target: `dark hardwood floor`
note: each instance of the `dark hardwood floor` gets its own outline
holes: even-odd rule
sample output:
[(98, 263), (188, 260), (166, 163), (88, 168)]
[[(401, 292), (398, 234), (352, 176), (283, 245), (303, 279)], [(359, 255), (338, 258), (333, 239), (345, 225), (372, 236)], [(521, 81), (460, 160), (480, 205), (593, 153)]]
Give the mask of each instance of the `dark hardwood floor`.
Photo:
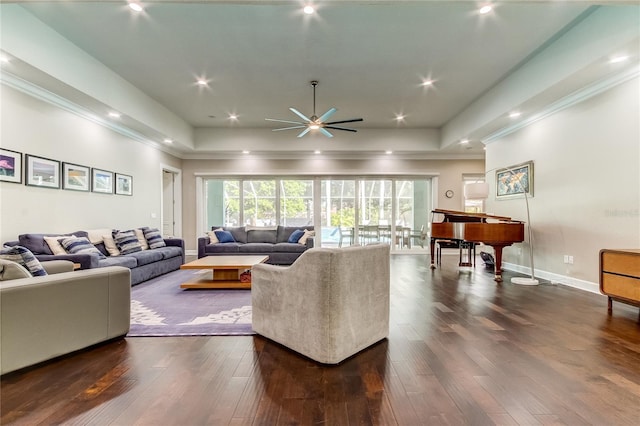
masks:
[(535, 287), (512, 285), (507, 278), (498, 286), (481, 264), (471, 271), (458, 270), (456, 256), (443, 256), (443, 269), (429, 270), (426, 256), (392, 255), (391, 337), (336, 366), (321, 366), (258, 336), (220, 337), (124, 338), (1, 378), (1, 424), (153, 425), (311, 425), (315, 424), (338, 425), (484, 425), (497, 424), (640, 425), (640, 328), (637, 309), (615, 302), (613, 316), (607, 316), (606, 297), (548, 283)]

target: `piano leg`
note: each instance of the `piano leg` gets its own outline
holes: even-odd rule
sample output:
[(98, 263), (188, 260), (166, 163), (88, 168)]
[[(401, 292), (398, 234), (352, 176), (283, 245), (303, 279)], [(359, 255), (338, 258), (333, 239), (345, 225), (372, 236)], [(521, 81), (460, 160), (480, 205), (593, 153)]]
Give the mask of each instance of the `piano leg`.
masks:
[(432, 238), (430, 240), (430, 251), (431, 263), (430, 268), (432, 269), (436, 269), (436, 266), (434, 261), (435, 249), (435, 240), (436, 239)]
[(497, 245), (493, 246), (495, 253), (494, 277), (495, 282), (502, 282), (502, 253), (504, 246), (500, 245)]

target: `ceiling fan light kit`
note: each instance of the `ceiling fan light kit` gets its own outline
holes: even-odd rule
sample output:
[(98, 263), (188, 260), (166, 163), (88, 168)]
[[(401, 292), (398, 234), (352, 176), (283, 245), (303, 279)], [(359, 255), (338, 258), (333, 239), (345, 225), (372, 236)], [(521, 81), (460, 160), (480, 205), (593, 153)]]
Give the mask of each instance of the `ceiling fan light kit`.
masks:
[(311, 83), (313, 90), (313, 115), (309, 118), (293, 107), (288, 108), (304, 121), (293, 121), (267, 118), (264, 120), (282, 123), (295, 124), (291, 126), (275, 129), (272, 131), (278, 131), (296, 129), (303, 129), (296, 137), (301, 138), (312, 130), (319, 130), (321, 133), (330, 138), (334, 136), (327, 129), (355, 132), (358, 130), (349, 128), (335, 126), (335, 124), (340, 124), (363, 121), (363, 118), (359, 118), (337, 121), (329, 122), (325, 121), (338, 110), (335, 108), (331, 108), (319, 117), (316, 114), (316, 88), (318, 81), (314, 79)]

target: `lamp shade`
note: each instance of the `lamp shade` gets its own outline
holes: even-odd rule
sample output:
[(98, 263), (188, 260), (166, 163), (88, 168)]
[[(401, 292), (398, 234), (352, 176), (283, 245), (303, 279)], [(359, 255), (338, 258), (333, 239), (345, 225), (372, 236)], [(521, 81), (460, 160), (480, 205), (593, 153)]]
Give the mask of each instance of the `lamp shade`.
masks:
[(488, 198), (489, 194), (489, 185), (483, 181), (479, 183), (469, 183), (465, 185), (464, 190), (464, 195), (466, 199), (484, 199)]

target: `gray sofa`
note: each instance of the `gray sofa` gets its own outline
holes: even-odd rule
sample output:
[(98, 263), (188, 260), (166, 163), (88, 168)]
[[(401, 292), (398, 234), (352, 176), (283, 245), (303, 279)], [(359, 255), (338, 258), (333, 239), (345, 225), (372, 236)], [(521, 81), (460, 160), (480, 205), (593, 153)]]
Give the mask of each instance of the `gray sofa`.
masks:
[(228, 242), (211, 244), (209, 237), (198, 237), (198, 257), (226, 255), (269, 255), (267, 263), (278, 265), (292, 265), (298, 257), (308, 249), (314, 247), (314, 237), (307, 238), (306, 244), (292, 243), (287, 242), (294, 231), (299, 230), (314, 231), (314, 226), (292, 227), (279, 226), (271, 228), (231, 227), (213, 226), (212, 231), (221, 228), (231, 233), (236, 242)]
[(108, 267), (73, 272), (73, 263), (64, 261), (42, 262), (42, 267), (52, 275), (33, 277), (21, 265), (0, 258), (0, 375), (22, 368), (108, 340), (126, 335), (130, 324), (130, 270), (122, 267)]
[[(30, 250), (40, 262), (55, 260), (67, 260), (76, 264), (80, 270), (114, 266), (122, 266), (131, 270), (131, 285), (135, 285), (150, 279), (178, 269), (185, 263), (185, 251), (184, 240), (175, 238), (164, 240), (166, 247), (145, 250), (131, 254), (116, 256), (110, 256), (103, 243), (94, 244), (97, 249), (107, 257), (101, 260), (96, 254), (76, 254), (54, 255), (44, 239), (45, 236), (58, 236), (62, 234), (27, 233), (19, 235), (18, 240), (6, 242), (4, 246), (11, 246), (20, 245)], [(78, 231), (64, 235), (72, 234), (80, 237), (86, 237), (90, 235), (85, 231)]]

